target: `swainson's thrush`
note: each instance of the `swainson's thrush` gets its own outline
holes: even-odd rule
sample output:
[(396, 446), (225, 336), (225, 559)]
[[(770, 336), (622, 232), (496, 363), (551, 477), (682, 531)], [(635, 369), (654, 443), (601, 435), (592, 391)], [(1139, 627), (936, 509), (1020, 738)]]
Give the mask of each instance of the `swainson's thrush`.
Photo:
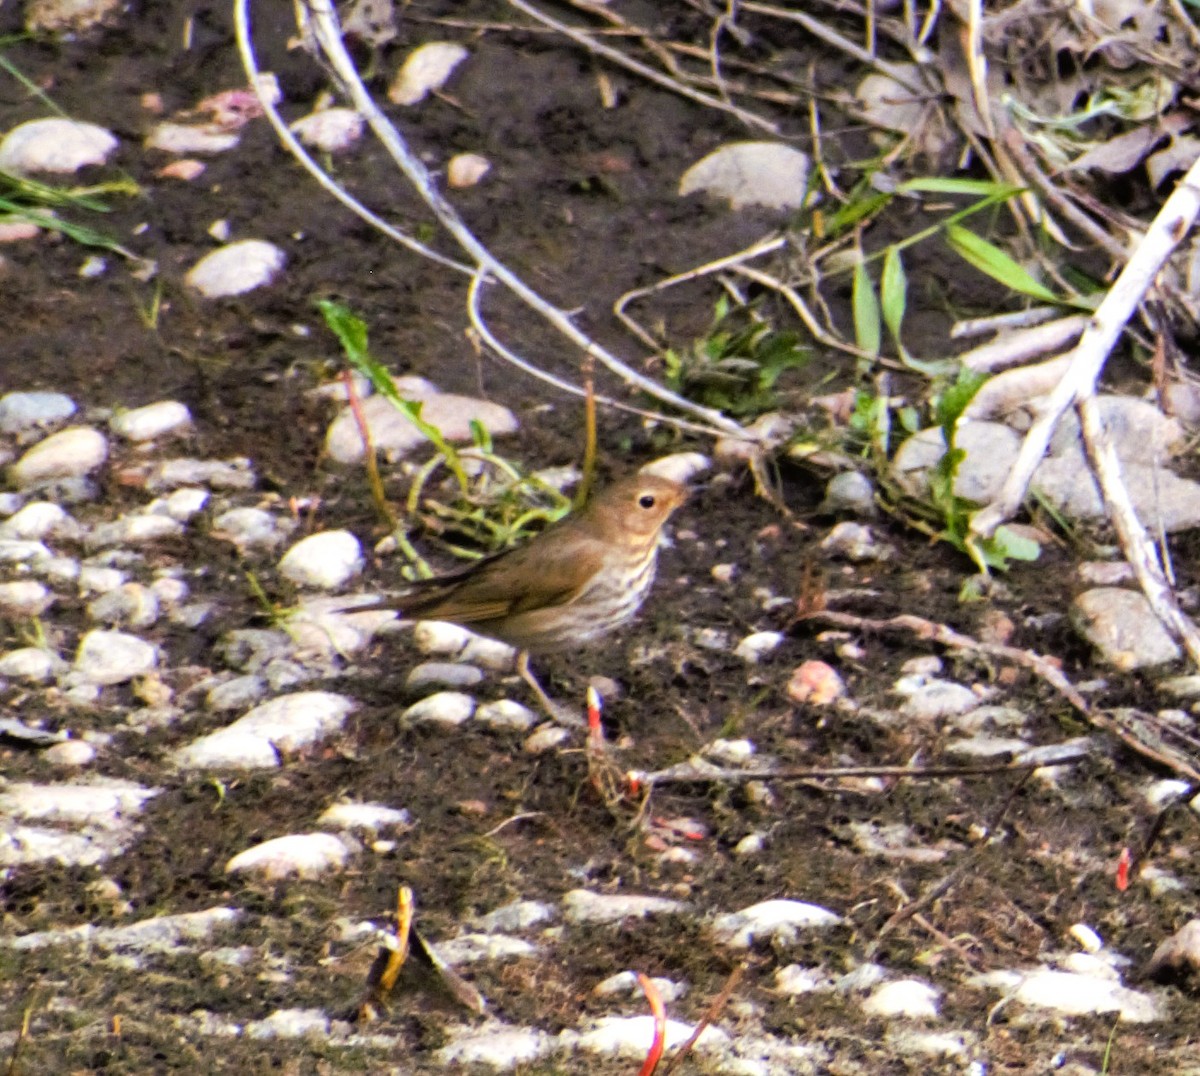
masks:
[(634, 617), (652, 587), (661, 531), (669, 516), (686, 500), (686, 488), (672, 480), (648, 474), (636, 474), (619, 481), (593, 497), (585, 507), (518, 548), (498, 554), (458, 572), (420, 583), (392, 602), (406, 618), (451, 621), (510, 644), (524, 652), (548, 652), (584, 643), (624, 625)]

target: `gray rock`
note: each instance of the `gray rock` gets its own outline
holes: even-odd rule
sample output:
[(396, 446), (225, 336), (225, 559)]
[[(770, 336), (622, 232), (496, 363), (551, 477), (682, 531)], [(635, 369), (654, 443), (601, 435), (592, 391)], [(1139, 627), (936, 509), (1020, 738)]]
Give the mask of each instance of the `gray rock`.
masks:
[(103, 465), (108, 455), (107, 439), (100, 432), (90, 427), (79, 426), (66, 428), (33, 445), (9, 470), (10, 479), (20, 488), (29, 488), (54, 479), (85, 476)]
[(143, 639), (124, 633), (97, 629), (86, 634), (80, 642), (74, 666), (74, 672), (84, 684), (104, 686), (122, 683), (149, 672), (158, 665), (158, 648)]
[(55, 392), (10, 392), (0, 398), (0, 433), (18, 433), (35, 427), (48, 425), (67, 419), (75, 413), (76, 406), (69, 396)]
[(1181, 650), (1154, 614), (1147, 599), (1142, 593), (1120, 588), (1095, 588), (1077, 596), (1071, 607), (1071, 622), (1076, 631), (1097, 648), (1103, 660), (1117, 668), (1126, 671), (1156, 666), (1176, 660), (1181, 656)]

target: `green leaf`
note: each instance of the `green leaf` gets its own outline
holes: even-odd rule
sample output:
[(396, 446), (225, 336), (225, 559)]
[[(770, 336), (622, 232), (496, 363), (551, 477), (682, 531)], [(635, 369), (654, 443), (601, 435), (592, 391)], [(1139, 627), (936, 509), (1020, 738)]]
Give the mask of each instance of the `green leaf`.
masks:
[(894, 246), (888, 248), (885, 254), (880, 284), (882, 313), (884, 321), (898, 346), (900, 346), (900, 333), (906, 307), (907, 280), (899, 251)]
[(1059, 304), (1063, 301), (1056, 294), (1036, 280), (1013, 258), (994, 244), (958, 224), (948, 224), (945, 229), (946, 238), (953, 249), (967, 262), (1005, 287), (1048, 303)]
[(959, 194), (986, 197), (1007, 198), (1022, 191), (1024, 187), (987, 180), (978, 180), (962, 178), (924, 177), (909, 180), (899, 185), (898, 190), (905, 193)]
[(827, 219), (825, 226), (825, 235), (835, 237), (862, 220), (873, 216), (893, 199), (893, 194), (884, 192), (873, 192), (849, 202), (841, 207)]
[(947, 441), (951, 440), (956, 423), (980, 388), (989, 378), (988, 374), (961, 368), (955, 383), (943, 391), (938, 400), (935, 412), (935, 420), (942, 428)]
[(873, 359), (878, 357), (882, 343), (882, 328), (879, 301), (863, 260), (859, 259), (854, 268), (852, 292), (852, 303), (856, 345)]

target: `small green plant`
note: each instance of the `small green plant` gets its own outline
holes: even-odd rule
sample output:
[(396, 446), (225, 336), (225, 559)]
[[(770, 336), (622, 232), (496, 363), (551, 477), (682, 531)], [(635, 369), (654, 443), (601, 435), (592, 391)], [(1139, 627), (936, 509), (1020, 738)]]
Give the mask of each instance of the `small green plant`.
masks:
[(796, 333), (777, 330), (748, 307), (732, 308), (727, 296), (717, 301), (711, 330), (687, 351), (667, 350), (664, 356), (665, 381), (671, 389), (707, 406), (719, 409), (736, 418), (752, 417), (779, 407), (781, 400), (778, 383), (784, 372), (806, 365), (810, 353), (799, 345)]
[(108, 250), (131, 260), (137, 260), (136, 256), (113, 238), (99, 231), (58, 215), (61, 210), (107, 214), (111, 210), (98, 196), (111, 194), (134, 195), (140, 191), (133, 181), (123, 180), (90, 187), (59, 188), (0, 170), (0, 223), (24, 222), (57, 232), (82, 245)]
[[(397, 538), (416, 575), (431, 574), (407, 537), (413, 520), (457, 556), (475, 559), (519, 542), (547, 524), (563, 517), (571, 508), (570, 498), (536, 475), (524, 473), (520, 467), (497, 452), (487, 431), (478, 421), (471, 424), (472, 444), (460, 449), (451, 444), (437, 427), (422, 418), (422, 402), (404, 399), (387, 369), (370, 355), (366, 323), (342, 304), (322, 299), (317, 305), (328, 326), (341, 343), (347, 364), (368, 379), (376, 391), (391, 402), (420, 431), (434, 449), (434, 454), (417, 472), (407, 494), (405, 520), (397, 525)], [(454, 477), (455, 492), (447, 498), (439, 494), (433, 478), (444, 468)], [(375, 462), (368, 457), (368, 469)]]

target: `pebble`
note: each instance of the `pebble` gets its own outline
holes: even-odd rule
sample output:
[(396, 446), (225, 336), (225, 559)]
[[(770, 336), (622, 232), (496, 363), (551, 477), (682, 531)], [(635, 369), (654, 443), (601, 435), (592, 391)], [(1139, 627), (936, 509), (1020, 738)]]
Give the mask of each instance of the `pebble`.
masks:
[(872, 1016), (932, 1019), (938, 1016), (938, 1001), (941, 991), (927, 982), (909, 978), (895, 981), (878, 986), (863, 1003), (864, 1012)]
[(79, 562), (69, 557), (49, 556), (38, 560), (35, 566), (39, 574), (50, 582), (60, 584), (72, 584), (77, 582), (81, 569)]
[(13, 616), (33, 617), (38, 616), (56, 600), (55, 595), (42, 583), (31, 580), (20, 580), (0, 584), (0, 609)]
[(134, 442), (148, 441), (169, 434), (179, 434), (191, 426), (192, 417), (188, 408), (180, 402), (167, 400), (126, 411), (119, 411), (110, 419), (109, 426), (116, 433)]
[(108, 593), (124, 585), (128, 575), (119, 569), (91, 564), (84, 564), (79, 567), (76, 578), (79, 591), (82, 595)]
[(0, 170), (21, 175), (38, 172), (72, 174), (85, 167), (103, 165), (119, 143), (112, 133), (98, 125), (65, 118), (46, 118), (22, 123), (8, 132), (0, 142)]
[(203, 154), (211, 155), (226, 152), (236, 147), (240, 142), (240, 135), (222, 128), (216, 124), (183, 124), (172, 122), (163, 122), (155, 126), (145, 138), (145, 147), (178, 155)]
[[(603, 979), (592, 988), (592, 995), (599, 998), (642, 998), (643, 990), (635, 972), (626, 970)], [(663, 1002), (668, 1004), (683, 998), (688, 992), (687, 985), (662, 977), (651, 977), (651, 981)]]
[(743, 638), (734, 649), (734, 655), (750, 663), (756, 663), (775, 651), (784, 642), (786, 637), (783, 633), (774, 631), (763, 631), (750, 634)]
[(497, 960), (534, 957), (539, 953), (537, 947), (526, 941), (495, 933), (482, 934), (462, 934), (455, 938), (438, 943), (437, 955), (451, 966)]
[(229, 680), (210, 689), (205, 697), (205, 705), (207, 709), (216, 712), (231, 710), (240, 710), (256, 703), (266, 694), (268, 688), (265, 680), (257, 675), (242, 675)]
[(530, 735), (523, 743), (523, 749), (527, 754), (536, 755), (548, 752), (558, 747), (570, 739), (571, 734), (569, 730), (559, 725), (546, 725)]
[(276, 516), (262, 509), (250, 507), (244, 507), (226, 511), (213, 520), (211, 533), (214, 537), (231, 542), (242, 552), (254, 549), (274, 549), (295, 529), (296, 522), (289, 518)]
[(95, 760), (96, 750), (92, 744), (76, 739), (70, 739), (54, 745), (46, 749), (42, 757), (53, 765), (64, 767), (83, 767), (89, 765)]
[(477, 707), (474, 717), (476, 721), (498, 731), (527, 732), (537, 724), (539, 719), (530, 709), (515, 701), (507, 699), (501, 699)]
[(869, 562), (884, 562), (892, 559), (894, 555), (893, 547), (877, 540), (870, 526), (853, 522), (844, 521), (835, 525), (820, 544), (820, 550), (832, 556), (839, 556), (856, 563)]
[(107, 780), (89, 784), (38, 784), (22, 782), (8, 782), (0, 791), (0, 813), (25, 820), (113, 828), (121, 826), (122, 821), (140, 813), (145, 802), (159, 794), (159, 789), (143, 787), (129, 782)]
[(346, 151), (361, 139), (364, 128), (364, 119), (356, 110), (344, 107), (331, 107), (307, 115), (293, 122), (289, 128), (303, 144), (325, 153), (337, 153)]
[(151, 583), (150, 589), (160, 602), (166, 605), (178, 604), (184, 601), (189, 594), (189, 587), (183, 580), (172, 576), (160, 576)]
[(678, 190), (681, 198), (699, 192), (724, 201), (735, 211), (755, 206), (778, 210), (802, 208), (808, 188), (809, 156), (797, 148), (775, 141), (737, 141), (719, 147), (689, 167), (681, 177)]
[(286, 256), (282, 250), (270, 243), (260, 240), (243, 240), (223, 246), (203, 257), (185, 276), (185, 282), (207, 298), (222, 298), (240, 295), (269, 284), (284, 267)]
[[(602, 1017), (596, 1020), (591, 1030), (581, 1033), (575, 1041), (577, 1048), (589, 1052), (635, 1059), (645, 1058), (648, 1044), (654, 1041), (656, 1033), (655, 1018), (649, 1015), (628, 1017)], [(663, 1021), (663, 1042), (666, 1051), (674, 1051), (692, 1038), (696, 1031), (694, 1025), (671, 1019)], [(697, 1038), (694, 1049), (701, 1054), (726, 1046), (730, 1040), (728, 1034), (710, 1023)]]
[[(421, 419), (438, 429), (446, 440), (455, 443), (469, 443), (473, 440), (472, 423), (479, 422), (493, 438), (513, 433), (519, 428), (516, 416), (507, 408), (489, 401), (452, 393), (405, 392), (397, 380), (402, 397), (417, 400), (422, 404)], [(427, 444), (426, 438), (408, 418), (385, 397), (373, 395), (360, 403), (361, 414), (369, 429), (375, 448), (392, 459), (400, 459)], [(328, 455), (337, 462), (347, 464), (360, 462), (365, 454), (358, 419), (348, 407), (334, 419), (327, 432), (325, 444)]]
[(755, 744), (747, 739), (740, 739), (736, 740), (720, 738), (712, 741), (704, 748), (703, 753), (705, 757), (719, 764), (726, 765), (744, 766), (755, 758), (756, 750)]
[(756, 941), (768, 940), (775, 944), (790, 945), (797, 942), (802, 931), (827, 928), (842, 923), (841, 917), (826, 909), (809, 903), (786, 899), (772, 899), (750, 906), (738, 912), (719, 915), (713, 920), (713, 934), (718, 942), (737, 948), (748, 948)]
[(32, 682), (45, 682), (66, 669), (66, 663), (53, 652), (39, 647), (26, 647), (9, 651), (0, 656), (0, 676)]
[(159, 600), (151, 589), (139, 583), (131, 582), (100, 596), (88, 605), (88, 613), (93, 621), (135, 629), (151, 627), (158, 619), (160, 614)]
[(146, 506), (145, 513), (164, 514), (181, 522), (186, 522), (203, 509), (212, 495), (207, 490), (191, 487), (185, 487), (175, 491), (166, 497), (156, 499)]
[(436, 1052), (436, 1062), (440, 1067), (458, 1069), (486, 1066), (495, 1071), (511, 1070), (533, 1063), (560, 1048), (555, 1037), (536, 1029), (497, 1027), (460, 1029), (449, 1035), (449, 1041)]
[[(955, 447), (966, 454), (955, 470), (953, 491), (956, 496), (983, 504), (989, 503), (998, 495), (1015, 461), (1020, 445), (1020, 436), (1011, 428), (1001, 423), (981, 421), (960, 422), (956, 432)], [(928, 498), (929, 473), (945, 455), (946, 444), (940, 427), (930, 427), (920, 431), (901, 443), (891, 464), (892, 476), (904, 491), (920, 499)]]
[(803, 663), (793, 671), (786, 688), (787, 694), (794, 702), (815, 706), (826, 706), (844, 697), (847, 692), (845, 684), (838, 672), (826, 663), (818, 660), (810, 660)]
[(51, 435), (29, 449), (9, 470), (10, 479), (20, 488), (27, 488), (55, 479), (87, 475), (104, 464), (108, 454), (107, 440), (98, 430), (84, 426), (68, 428)]
[(796, 964), (790, 964), (778, 970), (775, 975), (774, 986), (777, 991), (786, 996), (797, 996), (805, 994), (829, 992), (834, 989), (833, 980), (829, 973), (818, 967), (807, 967)]
[(638, 473), (653, 475), (671, 480), (686, 486), (711, 468), (712, 462), (708, 456), (698, 452), (678, 452), (659, 458), (641, 467)]
[(516, 654), (515, 648), (498, 641), (476, 635), (460, 625), (437, 621), (418, 621), (414, 627), (413, 640), (418, 650), (427, 655), (451, 656), (456, 660), (478, 665), (494, 671), (509, 671), (513, 666)]
[(121, 517), (116, 520), (94, 527), (87, 537), (88, 546), (96, 549), (108, 547), (143, 544), (181, 536), (185, 531), (182, 523), (166, 515), (138, 513)]
[(1027, 971), (1001, 970), (976, 975), (967, 980), (970, 984), (1001, 991), (1008, 1001), (1076, 1016), (1117, 1012), (1125, 1022), (1144, 1023), (1163, 1019), (1165, 1013), (1160, 1003), (1151, 995), (1123, 987), (1120, 982), (1108, 976), (1098, 976), (1041, 968)]
[(163, 492), (183, 486), (207, 485), (213, 489), (234, 490), (249, 490), (255, 487), (257, 480), (249, 460), (243, 457), (224, 461), (180, 458), (162, 461), (153, 468), (146, 477), (146, 488), (152, 492)]
[(487, 158), (475, 153), (460, 153), (455, 155), (448, 161), (446, 172), (448, 186), (453, 189), (462, 189), (476, 186), (491, 169), (491, 163)]
[(20, 433), (35, 427), (45, 426), (67, 419), (75, 413), (76, 405), (70, 397), (56, 392), (33, 391), (29, 392), (10, 392), (0, 398), (0, 433)]
[(275, 881), (287, 878), (316, 879), (326, 874), (343, 871), (352, 854), (349, 846), (331, 833), (314, 833), (289, 835), (272, 839), (238, 853), (227, 862), (225, 869), (227, 874), (248, 873), (269, 881)]
[(862, 518), (869, 518), (878, 514), (878, 508), (875, 502), (875, 487), (873, 482), (865, 475), (857, 471), (846, 471), (833, 476), (827, 484), (824, 499), (818, 510), (822, 514), (839, 515), (844, 514)]
[(983, 700), (968, 687), (954, 682), (936, 678), (912, 677), (898, 680), (892, 689), (897, 693), (906, 696), (900, 713), (907, 718), (929, 722), (961, 716), (980, 706)]
[(50, 550), (40, 541), (10, 539), (0, 539), (0, 564), (14, 564), (35, 561), (47, 560), (51, 557)]
[(282, 575), (298, 585), (332, 590), (346, 583), (363, 569), (363, 561), (360, 544), (354, 535), (343, 529), (310, 535), (292, 546), (280, 561), (279, 570)]
[(25, 28), (37, 38), (48, 34), (75, 35), (82, 34), (96, 27), (116, 22), (124, 6), (121, 0), (32, 0), (25, 8)]
[(405, 685), (408, 690), (416, 690), (427, 687), (470, 688), (479, 684), (484, 678), (483, 670), (471, 665), (447, 662), (425, 662), (412, 669), (406, 679)]
[[(11, 492), (0, 492), (0, 516), (8, 517), (17, 512), (25, 502), (24, 496), (20, 494)], [(0, 454), (0, 462), (9, 462), (14, 457), (10, 455), (4, 456), (4, 449)]]
[(510, 932), (525, 930), (556, 919), (559, 911), (553, 906), (542, 902), (530, 900), (520, 900), (502, 906), (475, 918), (474, 925), (477, 929), (487, 932), (493, 931)]
[(451, 691), (443, 691), (431, 695), (406, 709), (401, 716), (401, 725), (416, 724), (430, 724), (449, 728), (459, 726), (470, 720), (475, 710), (476, 703), (473, 697), (464, 693)]
[(450, 42), (428, 42), (413, 50), (404, 61), (388, 89), (387, 96), (392, 103), (404, 106), (412, 106), (424, 100), (430, 93), (440, 89), (449, 79), (456, 67), (471, 55), (462, 44)]
[(40, 540), (51, 537), (59, 537), (67, 539), (76, 539), (82, 535), (82, 527), (58, 505), (44, 501), (35, 501), (27, 504), (0, 525), (0, 538), (13, 539)]
[(1095, 647), (1104, 661), (1125, 672), (1168, 663), (1176, 660), (1182, 655), (1179, 647), (1154, 614), (1146, 597), (1141, 592), (1120, 588), (1103, 587), (1086, 591), (1075, 598), (1071, 608), (1071, 622), (1076, 631)]
[(630, 919), (642, 919), (653, 915), (682, 913), (688, 909), (687, 905), (679, 901), (663, 897), (628, 894), (601, 894), (581, 889), (568, 891), (562, 898), (564, 921), (576, 924), (594, 924), (615, 923)]
[(318, 819), (318, 824), (330, 828), (365, 832), (370, 835), (387, 830), (401, 830), (409, 828), (414, 824), (410, 812), (381, 804), (369, 803), (340, 803), (327, 808)]
[(87, 633), (80, 642), (74, 666), (74, 672), (82, 683), (103, 686), (119, 684), (149, 672), (157, 666), (159, 658), (157, 647), (135, 636), (119, 632), (96, 629)]

